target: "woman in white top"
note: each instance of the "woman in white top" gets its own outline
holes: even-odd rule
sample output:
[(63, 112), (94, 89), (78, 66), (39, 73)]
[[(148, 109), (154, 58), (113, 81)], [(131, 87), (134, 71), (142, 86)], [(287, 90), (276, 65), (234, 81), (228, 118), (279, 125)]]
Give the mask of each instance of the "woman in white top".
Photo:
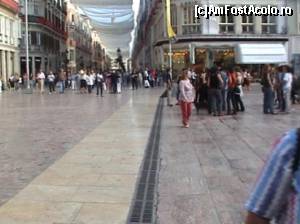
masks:
[(181, 107), (182, 117), (182, 122), (184, 127), (187, 128), (189, 127), (189, 119), (191, 115), (192, 109), (192, 104), (194, 101), (195, 96), (194, 92), (194, 88), (190, 81), (188, 77), (188, 74), (186, 69), (184, 69), (182, 79), (179, 84), (179, 91), (180, 89), (179, 99)]

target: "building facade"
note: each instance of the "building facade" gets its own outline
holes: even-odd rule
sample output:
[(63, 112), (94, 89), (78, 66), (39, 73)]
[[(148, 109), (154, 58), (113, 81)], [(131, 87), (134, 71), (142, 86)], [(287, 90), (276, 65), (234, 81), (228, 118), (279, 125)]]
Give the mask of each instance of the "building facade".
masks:
[[(254, 43), (269, 44), (281, 44), (287, 49), (289, 62), (293, 62), (295, 57), (300, 53), (300, 49), (299, 45), (300, 41), (300, 14), (300, 1), (294, 0), (252, 0), (250, 4), (258, 6), (263, 6), (270, 5), (279, 7), (284, 6), (288, 6), (294, 9), (294, 15), (290, 17), (258, 16), (213, 16), (209, 19), (195, 17), (195, 5), (213, 5), (218, 6), (222, 5), (243, 6), (239, 0), (206, 0), (200, 1), (178, 0), (171, 0), (171, 22), (174, 30), (177, 35), (176, 40), (172, 45), (173, 54), (172, 58), (174, 70), (178, 72), (184, 67), (193, 64), (202, 64), (207, 67), (211, 66), (213, 62), (220, 62), (227, 64), (233, 64), (236, 56), (236, 46), (240, 44), (250, 44)], [(169, 41), (166, 30), (166, 17), (164, 1), (149, 1), (141, 0), (142, 16), (139, 17), (139, 28), (132, 57), (134, 67), (144, 67), (148, 66), (158, 68), (163, 68), (168, 66), (169, 62)]]
[(84, 68), (93, 68), (92, 54), (92, 50), (93, 50), (92, 46), (93, 42), (92, 35), (92, 27), (89, 18), (83, 14), (79, 7), (73, 4), (68, 1), (67, 4), (68, 14), (67, 18), (68, 36), (67, 44), (68, 52), (68, 62), (69, 60), (68, 66), (70, 70), (75, 70), (77, 71)]
[[(67, 10), (65, 0), (35, 0), (33, 1), (28, 1), (28, 10), (29, 32), (29, 67), (31, 75), (35, 75), (39, 70), (41, 70), (47, 73), (50, 71), (56, 72), (61, 68), (65, 68), (67, 61), (66, 41), (68, 36), (66, 28), (66, 22)], [(26, 72), (25, 31), (25, 21), (24, 12), (25, 14), (24, 0), (20, 0), (21, 7), (22, 29), (21, 54), (20, 52), (21, 72), (23, 76)]]
[(20, 21), (18, 16), (19, 6), (17, 1), (11, 0), (2, 0), (0, 3), (0, 75), (5, 86), (9, 77), (13, 74), (20, 74), (19, 65), (19, 53), (20, 31)]
[(92, 66), (94, 70), (99, 71), (103, 71), (104, 69), (103, 51), (100, 40), (100, 37), (98, 32), (94, 30), (92, 33)]

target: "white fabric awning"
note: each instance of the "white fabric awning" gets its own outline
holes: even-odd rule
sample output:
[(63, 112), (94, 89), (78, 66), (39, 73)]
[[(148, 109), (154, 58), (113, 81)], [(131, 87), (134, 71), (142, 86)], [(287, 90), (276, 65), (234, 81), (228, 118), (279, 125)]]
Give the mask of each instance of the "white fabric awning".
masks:
[(132, 40), (132, 32), (134, 28), (134, 14), (132, 6), (134, 0), (71, 0), (72, 3), (78, 5), (86, 16), (87, 16), (91, 19), (91, 23), (95, 31), (99, 32), (100, 39), (102, 44), (105, 48), (107, 54), (114, 58), (117, 57), (117, 49), (120, 48), (121, 49), (123, 58), (125, 59), (129, 57), (129, 47)]
[(288, 62), (288, 58), (287, 51), (284, 45), (282, 44), (238, 44), (236, 47), (235, 59), (237, 64), (271, 64), (286, 63)]

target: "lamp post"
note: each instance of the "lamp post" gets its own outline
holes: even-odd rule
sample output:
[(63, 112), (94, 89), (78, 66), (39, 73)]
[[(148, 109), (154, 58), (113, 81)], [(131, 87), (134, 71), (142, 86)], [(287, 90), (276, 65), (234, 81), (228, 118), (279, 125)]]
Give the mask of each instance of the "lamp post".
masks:
[(173, 39), (169, 38), (169, 63), (170, 75), (172, 79), (173, 73), (173, 65), (172, 61), (173, 57), (171, 56), (173, 56), (172, 47), (172, 40)]
[(26, 53), (26, 66), (27, 82), (27, 89), (30, 89), (30, 79), (29, 62), (29, 43), (28, 38), (29, 40), (28, 35), (28, 0), (25, 0), (25, 37)]

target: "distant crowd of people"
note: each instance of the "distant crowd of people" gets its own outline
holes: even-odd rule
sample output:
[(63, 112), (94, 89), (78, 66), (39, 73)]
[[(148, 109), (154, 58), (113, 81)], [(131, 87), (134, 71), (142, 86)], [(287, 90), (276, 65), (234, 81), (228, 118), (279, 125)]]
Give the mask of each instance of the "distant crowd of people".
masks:
[[(63, 94), (67, 88), (68, 89), (78, 92), (82, 94), (87, 93), (91, 94), (95, 90), (97, 95), (103, 96), (103, 94), (106, 90), (109, 93), (121, 93), (122, 88), (129, 88), (131, 81), (134, 87), (138, 88), (139, 84), (135, 82), (134, 74), (130, 74), (119, 70), (103, 71), (105, 72), (83, 69), (82, 69), (77, 72), (70, 72), (68, 73), (61, 68), (59, 71), (55, 73), (51, 71), (46, 74), (42, 70), (38, 71), (35, 75), (31, 75), (28, 83), (28, 77), (25, 73), (23, 76), (13, 75), (10, 76), (7, 84), (7, 89), (17, 91), (22, 88), (27, 88), (27, 86), (34, 89), (38, 89), (39, 93), (44, 93), (47, 91), (46, 88), (48, 88), (48, 92), (50, 94), (57, 92)], [(0, 83), (1, 89), (3, 89), (2, 82), (0, 77)]]

